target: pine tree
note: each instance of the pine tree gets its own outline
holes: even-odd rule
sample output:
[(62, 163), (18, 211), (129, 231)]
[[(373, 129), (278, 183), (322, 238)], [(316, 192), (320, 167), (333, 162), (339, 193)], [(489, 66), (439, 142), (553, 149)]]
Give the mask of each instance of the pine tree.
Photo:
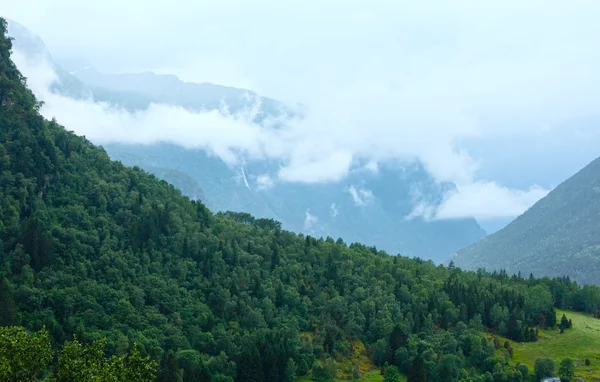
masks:
[(254, 343), (248, 343), (243, 348), (238, 365), (238, 382), (261, 382), (264, 380), (263, 371), (260, 353), (259, 353), (258, 349)]
[(6, 282), (0, 277), (0, 326), (9, 326), (14, 324), (16, 320), (16, 308), (12, 294)]
[(433, 372), (431, 362), (425, 359), (424, 359), (422, 355), (418, 355), (413, 361), (412, 368), (409, 373), (408, 378), (408, 382), (431, 382), (433, 379)]
[(388, 359), (388, 362), (393, 363), (394, 355), (399, 348), (406, 346), (407, 341), (405, 333), (399, 325), (396, 325), (392, 331), (389, 338), (390, 354), (391, 359)]
[(562, 331), (563, 330), (570, 328), (569, 320), (567, 318), (565, 314), (563, 314), (560, 323), (559, 327)]
[(275, 247), (273, 250), (273, 252), (271, 260), (271, 271), (272, 271), (276, 268), (279, 263), (279, 252), (277, 248)]
[(183, 377), (183, 382), (211, 382), (211, 378), (209, 372), (203, 364), (194, 366), (191, 370), (185, 370)]
[(164, 354), (161, 360), (157, 382), (182, 382), (182, 371), (179, 367), (172, 350), (170, 350)]
[(283, 378), (283, 382), (294, 382), (296, 379), (296, 375), (297, 367), (295, 361), (291, 358), (289, 358), (288, 362), (287, 362)]

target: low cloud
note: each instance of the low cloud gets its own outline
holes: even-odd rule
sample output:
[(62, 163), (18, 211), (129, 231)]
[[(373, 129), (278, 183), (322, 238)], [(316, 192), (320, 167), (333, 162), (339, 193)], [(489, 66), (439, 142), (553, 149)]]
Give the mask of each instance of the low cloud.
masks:
[(305, 212), (305, 216), (304, 229), (308, 231), (314, 230), (319, 220), (317, 216), (310, 214), (310, 210), (308, 208)]
[[(354, 169), (375, 172), (387, 161), (420, 161), (437, 182), (453, 182), (457, 187), (438, 208), (418, 203), (412, 215), (442, 220), (468, 216), (483, 219), (519, 215), (548, 191), (540, 186), (510, 188), (494, 176), (483, 178), (481, 169), (506, 155), (527, 158), (529, 144), (544, 147), (545, 136), (534, 143), (527, 139), (532, 131), (552, 126), (552, 136), (567, 141), (579, 131), (598, 130), (594, 123), (572, 127), (572, 122), (598, 117), (597, 106), (600, 101), (600, 56), (595, 48), (599, 29), (595, 15), (600, 8), (596, 2), (548, 5), (543, 1), (522, 2), (514, 0), (484, 6), (475, 0), (444, 3), (426, 1), (413, 4), (377, 2), (366, 8), (359, 2), (322, 6), (310, 1), (279, 8), (261, 0), (249, 4), (231, 0), (217, 4), (185, 3), (195, 12), (167, 13), (168, 4), (131, 2), (124, 8), (114, 0), (89, 4), (96, 11), (114, 9), (110, 27), (86, 14), (97, 14), (67, 1), (34, 7), (16, 1), (7, 6), (6, 14), (50, 38), (49, 46), (63, 53), (83, 54), (102, 70), (163, 70), (197, 82), (207, 81), (237, 86), (248, 86), (262, 94), (307, 105), (304, 119), (287, 121), (282, 128), (272, 128), (277, 120), (260, 125), (252, 123), (252, 110), (231, 115), (220, 111), (193, 113), (182, 108), (153, 104), (145, 111), (132, 113), (87, 101), (76, 101), (50, 93), (47, 87), (55, 76), (50, 67), (16, 60), (37, 96), (46, 103), (41, 112), (98, 144), (114, 142), (147, 144), (163, 141), (210, 152), (234, 167), (242, 160), (274, 159), (281, 163), (280, 171), (258, 179), (259, 187), (269, 188), (280, 182), (322, 183), (343, 181)], [(495, 158), (483, 152), (475, 156), (465, 141), (490, 147), (500, 140), (521, 142), (519, 151), (502, 150)], [(569, 158), (573, 151), (552, 149), (536, 156)], [(150, 22), (131, 25), (142, 4)], [(355, 188), (354, 202), (363, 203), (368, 199)], [(235, 8), (242, 17), (229, 12)]]
[(374, 194), (371, 190), (353, 186), (349, 186), (347, 190), (350, 194), (352, 198), (355, 205), (360, 206), (364, 206), (369, 204), (373, 202), (375, 198)]
[[(410, 217), (420, 216), (430, 219), (448, 219), (460, 217), (490, 218), (518, 215), (548, 191), (535, 188), (528, 191), (512, 190), (492, 182), (470, 182), (478, 164), (464, 151), (456, 150), (450, 142), (433, 140), (425, 143), (416, 135), (395, 143), (367, 134), (343, 115), (329, 115), (309, 114), (305, 120), (289, 120), (283, 128), (273, 129), (267, 120), (262, 126), (253, 122), (255, 110), (251, 109), (233, 115), (222, 110), (191, 112), (183, 108), (161, 104), (151, 104), (148, 109), (132, 113), (103, 103), (68, 98), (49, 91), (50, 85), (58, 78), (48, 63), (31, 62), (17, 50), (12, 57), (28, 79), (28, 84), (39, 98), (45, 102), (41, 112), (48, 118), (55, 118), (66, 127), (98, 144), (118, 143), (133, 144), (152, 144), (158, 142), (168, 142), (192, 149), (202, 149), (220, 157), (229, 165), (243, 165), (243, 158), (258, 160), (267, 158), (281, 160), (283, 164), (275, 179), (266, 174), (256, 177), (257, 189), (267, 189), (279, 182), (323, 183), (341, 181), (351, 170), (377, 172), (379, 161), (411, 158), (421, 160), (432, 175), (439, 181), (453, 181), (462, 185), (457, 192), (449, 194), (443, 204), (438, 208), (417, 204)], [(371, 190), (350, 186), (347, 190), (357, 206), (369, 205), (375, 198)], [(341, 134), (340, 124), (336, 129), (325, 129), (326, 123), (342, 123), (350, 129), (349, 134)], [(306, 211), (305, 229), (313, 228), (319, 219)], [(239, 170), (239, 181), (250, 187), (243, 166)], [(379, 129), (394, 128), (387, 122), (381, 120), (369, 123), (380, 123)], [(369, 117), (360, 113), (366, 124)], [(366, 161), (367, 165), (355, 165)]]
[(457, 185), (457, 189), (448, 193), (439, 207), (424, 203), (418, 203), (408, 218), (421, 217), (427, 220), (437, 220), (475, 217), (479, 220), (485, 220), (518, 216), (550, 192), (536, 185), (527, 190), (512, 190), (492, 182), (475, 182), (469, 184)]
[(262, 174), (264, 175), (260, 175), (256, 178), (257, 188), (260, 190), (265, 190), (270, 188), (274, 186), (276, 184), (275, 183), (271, 177), (267, 174)]
[(332, 203), (330, 207), (331, 211), (331, 216), (333, 221), (335, 221), (336, 218), (339, 212), (339, 211), (335, 203)]

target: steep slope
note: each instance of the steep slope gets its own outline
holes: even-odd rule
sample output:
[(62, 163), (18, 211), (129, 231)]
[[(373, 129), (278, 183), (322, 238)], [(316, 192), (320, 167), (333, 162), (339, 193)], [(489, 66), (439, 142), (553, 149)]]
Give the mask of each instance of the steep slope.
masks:
[(454, 257), (454, 262), (459, 266), (471, 269), (482, 267), (492, 270), (504, 269), (511, 273), (522, 272), (526, 274), (532, 273), (537, 276), (556, 276), (567, 275), (583, 283), (600, 284), (600, 157), (560, 185), (505, 228), (473, 245), (458, 252)]
[(58, 344), (76, 336), (83, 342), (106, 339), (108, 354), (122, 355), (137, 341), (143, 353), (160, 360), (159, 381), (285, 382), (306, 374), (320, 380), (363, 373), (360, 363), (338, 372), (336, 360), (371, 358), (375, 365), (393, 364), (415, 381), (487, 380), (491, 369), (498, 380), (519, 382), (523, 376), (502, 357), (496, 358), (494, 348), (482, 333), (483, 324), (515, 341), (536, 340), (535, 326), (554, 326), (558, 291), (565, 299), (561, 302), (593, 311), (599, 307), (600, 288), (585, 288), (560, 280), (530, 280), (498, 274), (463, 272), (416, 259), (394, 257), (357, 243), (351, 246), (283, 231), (277, 222), (238, 213), (213, 215), (202, 203), (189, 200), (167, 182), (110, 160), (105, 151), (38, 114), (40, 105), (25, 85), (26, 81), (10, 59), (11, 41), (5, 37), (5, 22), (0, 18), (0, 265), (0, 325), (21, 325), (32, 331), (45, 327)]
[(316, 236), (329, 236), (351, 242), (361, 242), (393, 253), (411, 257), (415, 256), (440, 262), (444, 261), (456, 250), (464, 247), (484, 237), (485, 233), (474, 219), (457, 219), (445, 221), (426, 221), (421, 218), (407, 219), (413, 209), (418, 194), (418, 201), (433, 205), (440, 203), (445, 192), (454, 186), (450, 184), (437, 184), (419, 164), (380, 165), (377, 173), (363, 171), (351, 174), (346, 180), (331, 184), (278, 184), (272, 187), (264, 187), (258, 176), (275, 171), (278, 164), (248, 162), (238, 167), (231, 168), (220, 159), (198, 150), (186, 150), (174, 145), (162, 144), (147, 146), (110, 144), (103, 146), (112, 158), (131, 166), (138, 166), (149, 171), (156, 166), (173, 169), (186, 174), (200, 182), (205, 193), (207, 206), (212, 210), (221, 211), (231, 210), (248, 212), (255, 216), (274, 219), (282, 222), (284, 228)]
[[(453, 185), (436, 183), (418, 162), (379, 166), (379, 171), (356, 171), (344, 180), (333, 184), (306, 185), (295, 183), (278, 183), (271, 187), (262, 183), (265, 173), (275, 179), (282, 163), (274, 160), (244, 161), (242, 166), (232, 167), (219, 158), (201, 150), (190, 150), (171, 144), (159, 143), (152, 145), (103, 144), (110, 157), (130, 166), (138, 166), (176, 185), (183, 193), (192, 198), (199, 197), (193, 188), (190, 193), (189, 179), (202, 185), (204, 200), (209, 208), (216, 211), (244, 211), (256, 216), (281, 221), (284, 228), (317, 236), (341, 237), (345, 242), (361, 242), (397, 254), (415, 256), (440, 262), (448, 259), (452, 253), (484, 237), (486, 233), (473, 218), (431, 222), (419, 218), (407, 219), (416, 204), (422, 202), (435, 205), (440, 203), (444, 195)], [(23, 27), (13, 22), (8, 31), (15, 34), (15, 45), (33, 60), (40, 57), (51, 63), (57, 73), (58, 81), (52, 85), (54, 91), (72, 98), (91, 99), (127, 109), (140, 111), (148, 108), (150, 103), (160, 103), (185, 107), (193, 112), (225, 106), (231, 113), (253, 107), (253, 99), (261, 103), (254, 117), (257, 122), (270, 117), (290, 116), (294, 114), (277, 101), (262, 97), (248, 90), (230, 88), (209, 84), (197, 84), (185, 83), (176, 77), (149, 73), (127, 74), (101, 74), (84, 62), (67, 63), (69, 73), (53, 62), (42, 41)], [(175, 173), (184, 174), (189, 178), (186, 185), (179, 183), (183, 178), (168, 176)]]

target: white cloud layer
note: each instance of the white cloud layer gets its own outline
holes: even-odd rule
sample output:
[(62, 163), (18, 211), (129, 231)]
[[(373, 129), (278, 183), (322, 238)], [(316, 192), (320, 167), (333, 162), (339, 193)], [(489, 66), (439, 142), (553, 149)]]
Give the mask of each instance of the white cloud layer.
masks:
[[(367, 163), (369, 171), (377, 171), (377, 163), (399, 159), (420, 159), (436, 180), (456, 183), (458, 192), (449, 194), (440, 209), (418, 206), (412, 214), (434, 219), (469, 217), (484, 219), (519, 215), (548, 191), (538, 186), (511, 188), (494, 179), (480, 179), (481, 169), (506, 155), (526, 157), (531, 145), (544, 145), (545, 137), (552, 136), (571, 143), (584, 133), (587, 141), (598, 140), (598, 105), (600, 101), (600, 51), (598, 47), (600, 2), (579, 0), (566, 3), (540, 1), (427, 1), (410, 3), (385, 1), (294, 1), (287, 2), (226, 0), (221, 2), (178, 1), (169, 3), (109, 0), (84, 4), (75, 0), (58, 0), (52, 4), (41, 1), (13, 2), (3, 8), (7, 15), (40, 33), (55, 54), (85, 56), (104, 70), (161, 70), (176, 73), (186, 79), (249, 87), (266, 95), (307, 104), (307, 117), (275, 132), (249, 122), (249, 115), (194, 114), (178, 108), (155, 104), (143, 113), (131, 114), (87, 102), (75, 102), (44, 91), (51, 74), (43, 68), (22, 67), (47, 105), (42, 112), (95, 142), (151, 143), (162, 140), (190, 147), (206, 148), (233, 165), (242, 151), (248, 158), (277, 158), (285, 165), (263, 185), (270, 188), (273, 182), (322, 183), (343, 180), (356, 163)], [(477, 142), (482, 147), (519, 140), (518, 151), (508, 146), (495, 157), (473, 156), (465, 142)], [(540, 152), (549, 156), (570, 156), (570, 152)], [(572, 123), (586, 119), (592, 122), (574, 129)], [(539, 141), (522, 143), (533, 136)], [(507, 167), (506, 172), (521, 170)]]
[(263, 175), (259, 175), (256, 179), (256, 183), (258, 184), (258, 189), (261, 190), (265, 190), (270, 188), (274, 186), (275, 184), (272, 178), (267, 174), (261, 174)]
[(481, 220), (500, 218), (511, 218), (519, 215), (542, 198), (548, 194), (548, 190), (535, 186), (525, 191), (509, 189), (493, 182), (476, 182), (457, 186), (456, 190), (448, 193), (440, 206), (433, 206), (422, 203), (417, 204), (412, 213), (406, 218), (422, 217), (427, 220), (463, 218), (467, 216), (475, 216)]
[(355, 205), (360, 206), (364, 206), (372, 203), (375, 198), (374, 194), (371, 190), (359, 187), (358, 188), (354, 186), (350, 186), (347, 190), (350, 194)]
[(310, 214), (310, 212), (308, 208), (305, 212), (305, 216), (304, 229), (306, 230), (310, 230), (314, 229), (319, 220), (317, 216)]
[(339, 213), (338, 207), (337, 207), (335, 203), (332, 203), (330, 207), (331, 211), (331, 216), (334, 221)]

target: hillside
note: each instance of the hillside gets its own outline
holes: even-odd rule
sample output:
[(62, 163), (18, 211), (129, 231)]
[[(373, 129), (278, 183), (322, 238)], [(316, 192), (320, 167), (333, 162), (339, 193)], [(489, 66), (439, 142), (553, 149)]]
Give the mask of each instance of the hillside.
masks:
[(582, 283), (600, 284), (600, 237), (599, 233), (600, 199), (600, 159), (596, 159), (582, 170), (561, 184), (505, 228), (458, 252), (453, 259), (456, 265), (469, 269), (486, 268), (490, 270), (504, 269), (509, 273), (521, 272), (527, 274), (532, 273), (536, 276), (559, 276), (566, 275)]
[[(534, 343), (513, 343), (514, 353), (511, 362), (515, 363), (520, 362), (528, 365), (530, 370), (534, 369), (535, 360), (539, 358), (549, 358), (554, 359), (557, 366), (565, 357), (575, 360), (575, 379), (596, 380), (600, 379), (600, 371), (598, 367), (600, 363), (600, 357), (597, 350), (600, 345), (600, 320), (589, 315), (575, 312), (557, 310), (557, 314), (560, 318), (564, 314), (573, 321), (573, 326), (561, 335), (559, 329), (541, 330), (538, 341)], [(590, 366), (585, 365), (585, 359), (590, 360)]]
[[(389, 255), (368, 246), (306, 236), (282, 230), (280, 223), (240, 213), (212, 214), (202, 203), (185, 197), (170, 184), (144, 172), (110, 160), (105, 151), (39, 114), (40, 105), (10, 58), (11, 45), (4, 20), (0, 19), (0, 274), (0, 326), (17, 325), (35, 332), (45, 327), (55, 347), (75, 337), (84, 343), (106, 340), (106, 352), (127, 377), (133, 372), (118, 361), (126, 354), (149, 356), (158, 362), (158, 381), (289, 382), (299, 377), (325, 381), (342, 376), (375, 380), (377, 369), (388, 363), (386, 373), (407, 375), (409, 381), (489, 381), (492, 370), (498, 380), (519, 382), (523, 375), (504, 358), (498, 358), (483, 331), (494, 330), (519, 343), (538, 339), (534, 328), (555, 327), (555, 306), (596, 311), (600, 306), (600, 288), (587, 286), (582, 288), (564, 279), (526, 279), (501, 273), (467, 272), (417, 259)], [(15, 356), (0, 360), (0, 380), (24, 380), (14, 376), (12, 361), (24, 369), (33, 365)], [(0, 354), (12, 354), (13, 333), (20, 333), (16, 328), (1, 331)], [(36, 370), (26, 380), (36, 381), (38, 375), (52, 370)], [(74, 371), (83, 373), (92, 365), (82, 364)], [(32, 359), (39, 355), (30, 349)]]
[[(271, 218), (281, 222), (286, 229), (315, 236), (329, 236), (349, 242), (357, 242), (376, 246), (391, 253), (411, 257), (415, 256), (440, 262), (444, 261), (456, 250), (485, 237), (485, 233), (474, 219), (459, 219), (444, 221), (426, 221), (422, 218), (406, 219), (414, 207), (414, 195), (418, 193), (422, 201), (432, 204), (439, 203), (444, 193), (454, 185), (448, 184), (437, 184), (419, 164), (380, 165), (378, 173), (359, 172), (349, 175), (347, 179), (337, 183), (315, 184), (282, 183), (266, 189), (261, 186), (259, 175), (276, 172), (279, 163), (246, 162), (239, 166), (229, 167), (219, 158), (198, 150), (186, 150), (175, 145), (162, 143), (153, 145), (137, 145), (107, 144), (103, 146), (112, 158), (130, 166), (138, 166), (152, 173), (155, 167), (169, 168), (187, 175), (202, 185), (207, 206), (214, 211), (244, 211), (258, 217)], [(366, 192), (370, 197), (362, 199), (355, 198), (349, 190)], [(314, 220), (307, 222), (307, 212)]]
[[(454, 185), (448, 183), (438, 184), (420, 163), (379, 164), (377, 172), (356, 168), (342, 181), (324, 184), (312, 184), (277, 182), (267, 187), (262, 182), (265, 174), (276, 181), (278, 171), (285, 164), (278, 160), (252, 160), (239, 153), (241, 165), (230, 165), (205, 149), (186, 149), (177, 145), (164, 143), (127, 145), (110, 142), (101, 142), (111, 158), (130, 166), (137, 166), (172, 183), (174, 178), (162, 176), (170, 172), (183, 173), (202, 186), (205, 204), (213, 211), (243, 211), (258, 217), (274, 219), (281, 222), (286, 229), (316, 236), (340, 237), (345, 241), (374, 245), (391, 253), (431, 259), (438, 263), (447, 260), (452, 253), (483, 238), (486, 233), (474, 219), (456, 219), (444, 221), (426, 221), (420, 218), (407, 219), (417, 204), (437, 205)], [(253, 107), (254, 99), (261, 104), (254, 121), (275, 117), (301, 117), (278, 101), (259, 96), (250, 90), (230, 88), (216, 85), (187, 83), (174, 76), (148, 73), (111, 74), (101, 73), (85, 62), (66, 62), (67, 70), (54, 62), (41, 39), (13, 21), (8, 27), (15, 38), (15, 47), (35, 62), (40, 57), (49, 62), (56, 72), (59, 80), (51, 85), (54, 91), (71, 98), (86, 100), (90, 97), (95, 102), (107, 102), (115, 107), (138, 112), (145, 110), (152, 103), (183, 107), (192, 112), (218, 109), (224, 106), (232, 113)], [(188, 192), (189, 188), (175, 182), (185, 195), (195, 199), (197, 194)], [(362, 191), (368, 198), (360, 197)]]

